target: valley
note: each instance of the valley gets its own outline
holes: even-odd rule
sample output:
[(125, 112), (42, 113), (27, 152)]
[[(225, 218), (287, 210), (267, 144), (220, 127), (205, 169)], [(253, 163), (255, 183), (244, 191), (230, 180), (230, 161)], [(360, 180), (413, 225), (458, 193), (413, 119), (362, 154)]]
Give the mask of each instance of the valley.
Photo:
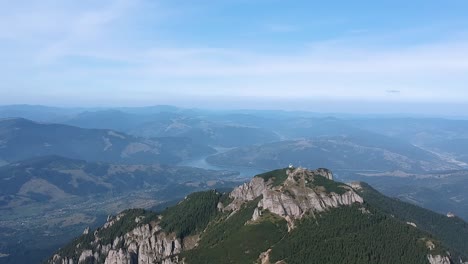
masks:
[(197, 187), (189, 184), (183, 185), (165, 186), (141, 189), (136, 189), (123, 193), (106, 194), (81, 197), (74, 197), (57, 201), (41, 202), (34, 202), (24, 205), (7, 208), (0, 208), (0, 241), (0, 252), (7, 252), (10, 256), (1, 259), (1, 263), (21, 263), (34, 262), (51, 254), (52, 250), (62, 245), (77, 235), (82, 233), (85, 228), (89, 227), (94, 228), (104, 223), (108, 215), (112, 215), (128, 208), (140, 208), (162, 210), (158, 206), (165, 206), (165, 202), (181, 199), (190, 193), (208, 188), (232, 188), (237, 181), (219, 183), (212, 183), (208, 186)]
[(239, 174), (235, 172), (206, 170), (188, 167), (179, 167), (163, 165), (119, 165), (70, 159), (56, 156), (47, 156), (14, 163), (0, 167), (0, 179), (3, 184), (0, 188), (0, 239), (0, 252), (9, 254), (0, 258), (1, 263), (19, 263), (35, 262), (49, 255), (51, 251), (82, 232), (87, 227), (94, 227), (103, 223), (109, 214), (115, 214), (127, 208), (157, 208), (168, 202), (180, 199), (192, 192), (212, 188), (230, 188), (239, 182)]
[(256, 175), (261, 173), (267, 171), (267, 169), (256, 168), (245, 166), (246, 167), (238, 166), (234, 166), (227, 164), (218, 165), (209, 163), (208, 159), (213, 155), (221, 154), (230, 150), (231, 149), (216, 149), (217, 151), (216, 153), (196, 158), (197, 159), (189, 159), (182, 162), (177, 165), (181, 166), (185, 166), (204, 169), (209, 170), (221, 170), (234, 171), (239, 173), (239, 180), (248, 180), (253, 176), (251, 175)]

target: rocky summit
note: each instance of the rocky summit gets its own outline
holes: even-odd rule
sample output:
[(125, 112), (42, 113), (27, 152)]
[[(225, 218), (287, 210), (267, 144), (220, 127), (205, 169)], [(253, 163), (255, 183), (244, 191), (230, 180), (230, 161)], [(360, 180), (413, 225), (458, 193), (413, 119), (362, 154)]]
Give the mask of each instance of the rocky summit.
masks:
[[(312, 171), (301, 168), (296, 169), (288, 169), (275, 171), (254, 177), (251, 181), (236, 188), (231, 192), (230, 197), (234, 199), (224, 210), (236, 212), (245, 203), (260, 197), (260, 201), (255, 209), (255, 215), (258, 216), (262, 210), (267, 210), (285, 219), (288, 223), (290, 229), (294, 226), (295, 220), (299, 219), (306, 215), (310, 212), (315, 213), (323, 212), (330, 208), (362, 203), (363, 199), (350, 187), (344, 184), (338, 184), (332, 181), (333, 175), (329, 170), (323, 169)], [(327, 181), (327, 185), (323, 184)]]
[[(112, 264), (137, 263), (263, 263), (417, 263), (445, 264), (463, 261), (468, 251), (465, 247), (451, 248), (452, 241), (448, 238), (438, 239), (432, 231), (418, 226), (431, 226), (440, 215), (421, 208), (413, 209), (416, 213), (422, 210), (428, 217), (418, 217), (414, 213), (414, 219), (406, 219), (404, 215), (388, 211), (390, 207), (404, 209), (408, 204), (383, 196), (365, 184), (356, 183), (348, 185), (334, 181), (331, 171), (324, 169), (310, 170), (302, 168), (288, 168), (273, 171), (255, 176), (251, 181), (239, 186), (229, 193), (221, 193), (215, 190), (191, 194), (179, 203), (159, 213), (136, 209), (126, 210), (116, 216), (109, 217), (105, 225), (92, 232), (87, 232), (56, 252), (47, 262), (55, 264), (98, 263)], [(451, 232), (467, 233), (466, 228), (454, 222), (460, 219), (449, 219), (446, 225), (454, 228)]]

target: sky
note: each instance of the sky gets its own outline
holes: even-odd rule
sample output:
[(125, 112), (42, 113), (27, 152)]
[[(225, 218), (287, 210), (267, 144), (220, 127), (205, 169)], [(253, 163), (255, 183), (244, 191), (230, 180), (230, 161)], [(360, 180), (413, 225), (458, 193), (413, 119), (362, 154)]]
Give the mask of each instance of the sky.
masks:
[(430, 112), (445, 111), (455, 114), (468, 111), (468, 0), (384, 1), (363, 0), (349, 1), (219, 0), (79, 0), (0, 0), (0, 104), (37, 104), (61, 106), (135, 106), (167, 104), (195, 107), (244, 108), (282, 108), (286, 109), (369, 112)]

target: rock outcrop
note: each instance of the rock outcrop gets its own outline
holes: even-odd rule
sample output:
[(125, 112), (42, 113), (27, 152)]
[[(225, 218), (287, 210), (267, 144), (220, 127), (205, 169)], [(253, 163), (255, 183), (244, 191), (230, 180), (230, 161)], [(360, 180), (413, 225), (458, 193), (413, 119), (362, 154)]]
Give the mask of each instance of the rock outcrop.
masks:
[(63, 257), (57, 254), (55, 254), (50, 262), (56, 264), (74, 264), (74, 263), (73, 259), (67, 257)]
[(341, 193), (329, 192), (321, 186), (314, 186), (315, 177), (324, 177), (329, 180), (333, 179), (332, 173), (328, 170), (324, 169), (320, 169), (312, 171), (302, 168), (285, 170), (287, 176), (283, 183), (278, 186), (274, 186), (271, 180), (266, 181), (260, 177), (254, 177), (251, 181), (236, 188), (231, 192), (230, 196), (233, 200), (229, 205), (224, 208), (225, 211), (233, 210), (234, 211), (239, 209), (243, 203), (262, 197), (257, 206), (258, 210), (255, 211), (252, 220), (255, 220), (259, 214), (259, 210), (267, 210), (284, 218), (293, 226), (293, 220), (301, 218), (309, 212), (323, 212), (330, 208), (335, 208), (341, 206), (348, 206), (357, 203), (363, 203), (363, 199), (350, 187), (344, 184), (339, 186)]
[[(103, 245), (95, 232), (95, 240), (91, 243), (92, 249), (83, 250), (79, 256), (78, 264), (91, 262), (98, 263), (103, 260), (105, 264), (127, 264), (136, 263), (140, 264), (161, 263), (171, 264), (172, 263), (178, 263), (176, 255), (180, 253), (183, 249), (181, 238), (177, 238), (175, 234), (168, 234), (162, 231), (157, 224), (151, 223), (138, 226), (129, 232), (121, 236), (116, 237), (112, 243)], [(57, 264), (74, 264), (73, 259), (55, 254), (50, 263)], [(103, 228), (109, 228), (121, 219), (124, 215), (120, 214), (112, 219), (108, 219), (108, 221)]]
[(445, 256), (437, 255), (428, 255), (428, 259), (430, 264), (450, 264), (452, 263), (449, 257)]
[(266, 182), (262, 178), (258, 177), (254, 177), (249, 183), (245, 183), (242, 185), (236, 188), (231, 192), (230, 197), (236, 199), (234, 200), (248, 201), (253, 200), (261, 195), (264, 190), (268, 187)]

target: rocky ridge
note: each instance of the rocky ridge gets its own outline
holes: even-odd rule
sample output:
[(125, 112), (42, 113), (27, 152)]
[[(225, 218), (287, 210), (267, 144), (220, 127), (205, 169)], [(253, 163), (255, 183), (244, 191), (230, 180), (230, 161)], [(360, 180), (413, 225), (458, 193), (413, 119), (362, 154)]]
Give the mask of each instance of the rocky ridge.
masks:
[(275, 214), (284, 218), (288, 223), (290, 229), (294, 227), (294, 220), (299, 219), (306, 215), (310, 212), (315, 213), (323, 212), (330, 208), (334, 208), (342, 206), (348, 206), (356, 203), (361, 204), (364, 200), (349, 186), (336, 184), (335, 188), (340, 189), (339, 193), (330, 191), (319, 185), (314, 185), (314, 183), (320, 176), (333, 181), (333, 175), (329, 170), (321, 169), (311, 171), (304, 168), (298, 168), (296, 169), (289, 169), (284, 171), (286, 178), (283, 183), (277, 186), (273, 185), (273, 178), (266, 180), (260, 177), (254, 177), (251, 181), (236, 188), (231, 192), (230, 196), (234, 201), (223, 209), (235, 212), (246, 202), (261, 197), (253, 216), (253, 221), (262, 210), (267, 210)]
[[(219, 202), (216, 207), (220, 213), (227, 214), (231, 217), (240, 211), (246, 203), (257, 201), (250, 221), (246, 222), (245, 225), (258, 220), (266, 211), (286, 220), (288, 226), (288, 233), (294, 230), (296, 221), (306, 216), (316, 217), (321, 213), (331, 209), (345, 206), (363, 206), (364, 199), (355, 191), (362, 187), (358, 184), (348, 185), (334, 182), (332, 173), (327, 169), (309, 170), (302, 168), (289, 168), (256, 176), (251, 181), (236, 188), (231, 192), (227, 203)], [(186, 263), (186, 260), (179, 254), (197, 247), (200, 241), (200, 234), (183, 237), (179, 237), (175, 232), (167, 232), (160, 226), (162, 216), (152, 214), (134, 217), (131, 213), (123, 213), (109, 219), (102, 229), (98, 229), (95, 233), (83, 235), (88, 238), (74, 245), (73, 256), (58, 252), (47, 263), (60, 264), (93, 263), (116, 264), (137, 263), (141, 264), (158, 263), (167, 264)], [(123, 223), (122, 221), (130, 221), (131, 228), (122, 234), (111, 232), (116, 234), (110, 241), (98, 235)], [(436, 254), (428, 254), (427, 259), (430, 264), (442, 264), (451, 263), (449, 257)], [(269, 256), (270, 249), (258, 256), (258, 262), (266, 264), (270, 263)], [(370, 213), (362, 207), (362, 213)]]
[[(123, 235), (117, 236), (111, 243), (103, 244), (96, 231), (93, 235), (95, 240), (90, 242), (92, 249), (83, 249), (79, 255), (78, 262), (76, 262), (71, 258), (55, 254), (49, 263), (63, 264), (86, 263), (103, 263), (107, 264), (134, 263), (145, 263), (149, 264), (154, 262), (167, 264), (172, 263), (179, 263), (175, 255), (180, 253), (183, 247), (181, 239), (172, 234), (167, 234), (161, 230), (159, 226), (153, 222), (138, 226)], [(103, 228), (105, 229), (110, 228), (113, 224), (121, 219), (123, 215), (121, 214), (116, 217), (109, 220)], [(76, 247), (78, 252), (82, 245), (79, 243)], [(142, 220), (136, 217), (134, 221), (137, 223)]]

